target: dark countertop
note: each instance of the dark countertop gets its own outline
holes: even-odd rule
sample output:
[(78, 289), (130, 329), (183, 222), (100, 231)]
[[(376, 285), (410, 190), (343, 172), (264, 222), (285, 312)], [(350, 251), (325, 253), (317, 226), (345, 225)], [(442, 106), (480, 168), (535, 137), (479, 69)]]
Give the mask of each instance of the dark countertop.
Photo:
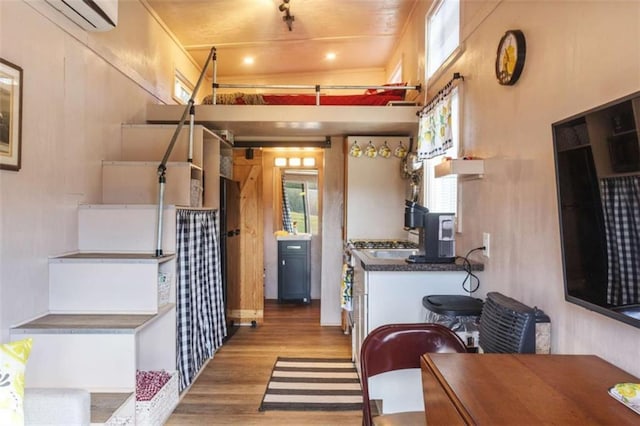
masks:
[[(369, 271), (386, 271), (409, 272), (431, 272), (454, 271), (465, 271), (462, 258), (458, 258), (455, 263), (426, 263), (422, 264), (414, 263), (408, 263), (403, 259), (398, 259), (380, 258), (369, 256), (365, 250), (354, 250), (353, 253), (356, 257), (356, 261), (360, 262), (364, 270)], [(475, 262), (470, 262), (472, 271), (484, 271), (484, 264)]]

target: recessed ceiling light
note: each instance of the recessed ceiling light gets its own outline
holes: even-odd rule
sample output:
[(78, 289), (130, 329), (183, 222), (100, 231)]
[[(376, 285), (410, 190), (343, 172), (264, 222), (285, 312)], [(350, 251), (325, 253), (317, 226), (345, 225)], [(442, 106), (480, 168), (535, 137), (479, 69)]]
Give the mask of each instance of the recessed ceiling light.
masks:
[(325, 57), (326, 57), (327, 60), (332, 60), (336, 59), (336, 54), (334, 52), (330, 52), (328, 53), (327, 53)]
[(255, 58), (247, 56), (249, 57), (245, 57), (243, 61), (245, 65), (252, 65), (254, 63), (254, 59)]

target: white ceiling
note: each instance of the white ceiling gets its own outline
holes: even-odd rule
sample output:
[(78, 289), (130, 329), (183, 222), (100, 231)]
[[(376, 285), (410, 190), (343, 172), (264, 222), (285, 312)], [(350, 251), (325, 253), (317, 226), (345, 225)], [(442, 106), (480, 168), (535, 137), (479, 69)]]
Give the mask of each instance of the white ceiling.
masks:
[[(418, 0), (289, 0), (290, 12), (295, 18), (290, 32), (283, 19), (284, 13), (278, 10), (281, 0), (146, 0), (197, 62), (202, 66), (211, 48), (217, 47), (217, 76), (231, 76), (318, 72), (363, 68), (381, 68), (385, 66), (411, 12)], [(253, 56), (256, 62), (251, 66), (243, 65), (244, 56)], [(330, 51), (338, 55), (334, 61), (325, 60), (325, 54)]]

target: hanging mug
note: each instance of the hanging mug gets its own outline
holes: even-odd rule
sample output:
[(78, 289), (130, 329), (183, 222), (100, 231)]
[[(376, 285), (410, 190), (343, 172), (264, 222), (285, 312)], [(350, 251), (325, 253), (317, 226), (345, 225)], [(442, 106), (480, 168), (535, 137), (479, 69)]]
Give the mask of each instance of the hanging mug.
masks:
[(370, 141), (366, 148), (365, 152), (368, 157), (371, 158), (375, 158), (377, 155), (377, 150), (374, 144)]
[(357, 158), (362, 156), (362, 150), (359, 146), (356, 140), (354, 142), (351, 147), (349, 153), (352, 157), (356, 157)]
[(398, 158), (404, 158), (407, 154), (407, 150), (403, 144), (403, 143), (404, 142), (400, 141), (398, 146), (394, 151), (394, 155)]
[(383, 145), (378, 149), (378, 153), (381, 157), (385, 158), (389, 158), (391, 154), (391, 151), (388, 145), (386, 140)]

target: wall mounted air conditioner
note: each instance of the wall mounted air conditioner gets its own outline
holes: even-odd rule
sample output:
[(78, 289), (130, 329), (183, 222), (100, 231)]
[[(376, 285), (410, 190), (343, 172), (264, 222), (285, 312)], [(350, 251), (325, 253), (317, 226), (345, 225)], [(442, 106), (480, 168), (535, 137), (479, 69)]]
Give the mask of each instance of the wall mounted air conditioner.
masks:
[(87, 31), (107, 31), (113, 29), (117, 25), (118, 5), (118, 0), (45, 0), (51, 5), (75, 23)]

